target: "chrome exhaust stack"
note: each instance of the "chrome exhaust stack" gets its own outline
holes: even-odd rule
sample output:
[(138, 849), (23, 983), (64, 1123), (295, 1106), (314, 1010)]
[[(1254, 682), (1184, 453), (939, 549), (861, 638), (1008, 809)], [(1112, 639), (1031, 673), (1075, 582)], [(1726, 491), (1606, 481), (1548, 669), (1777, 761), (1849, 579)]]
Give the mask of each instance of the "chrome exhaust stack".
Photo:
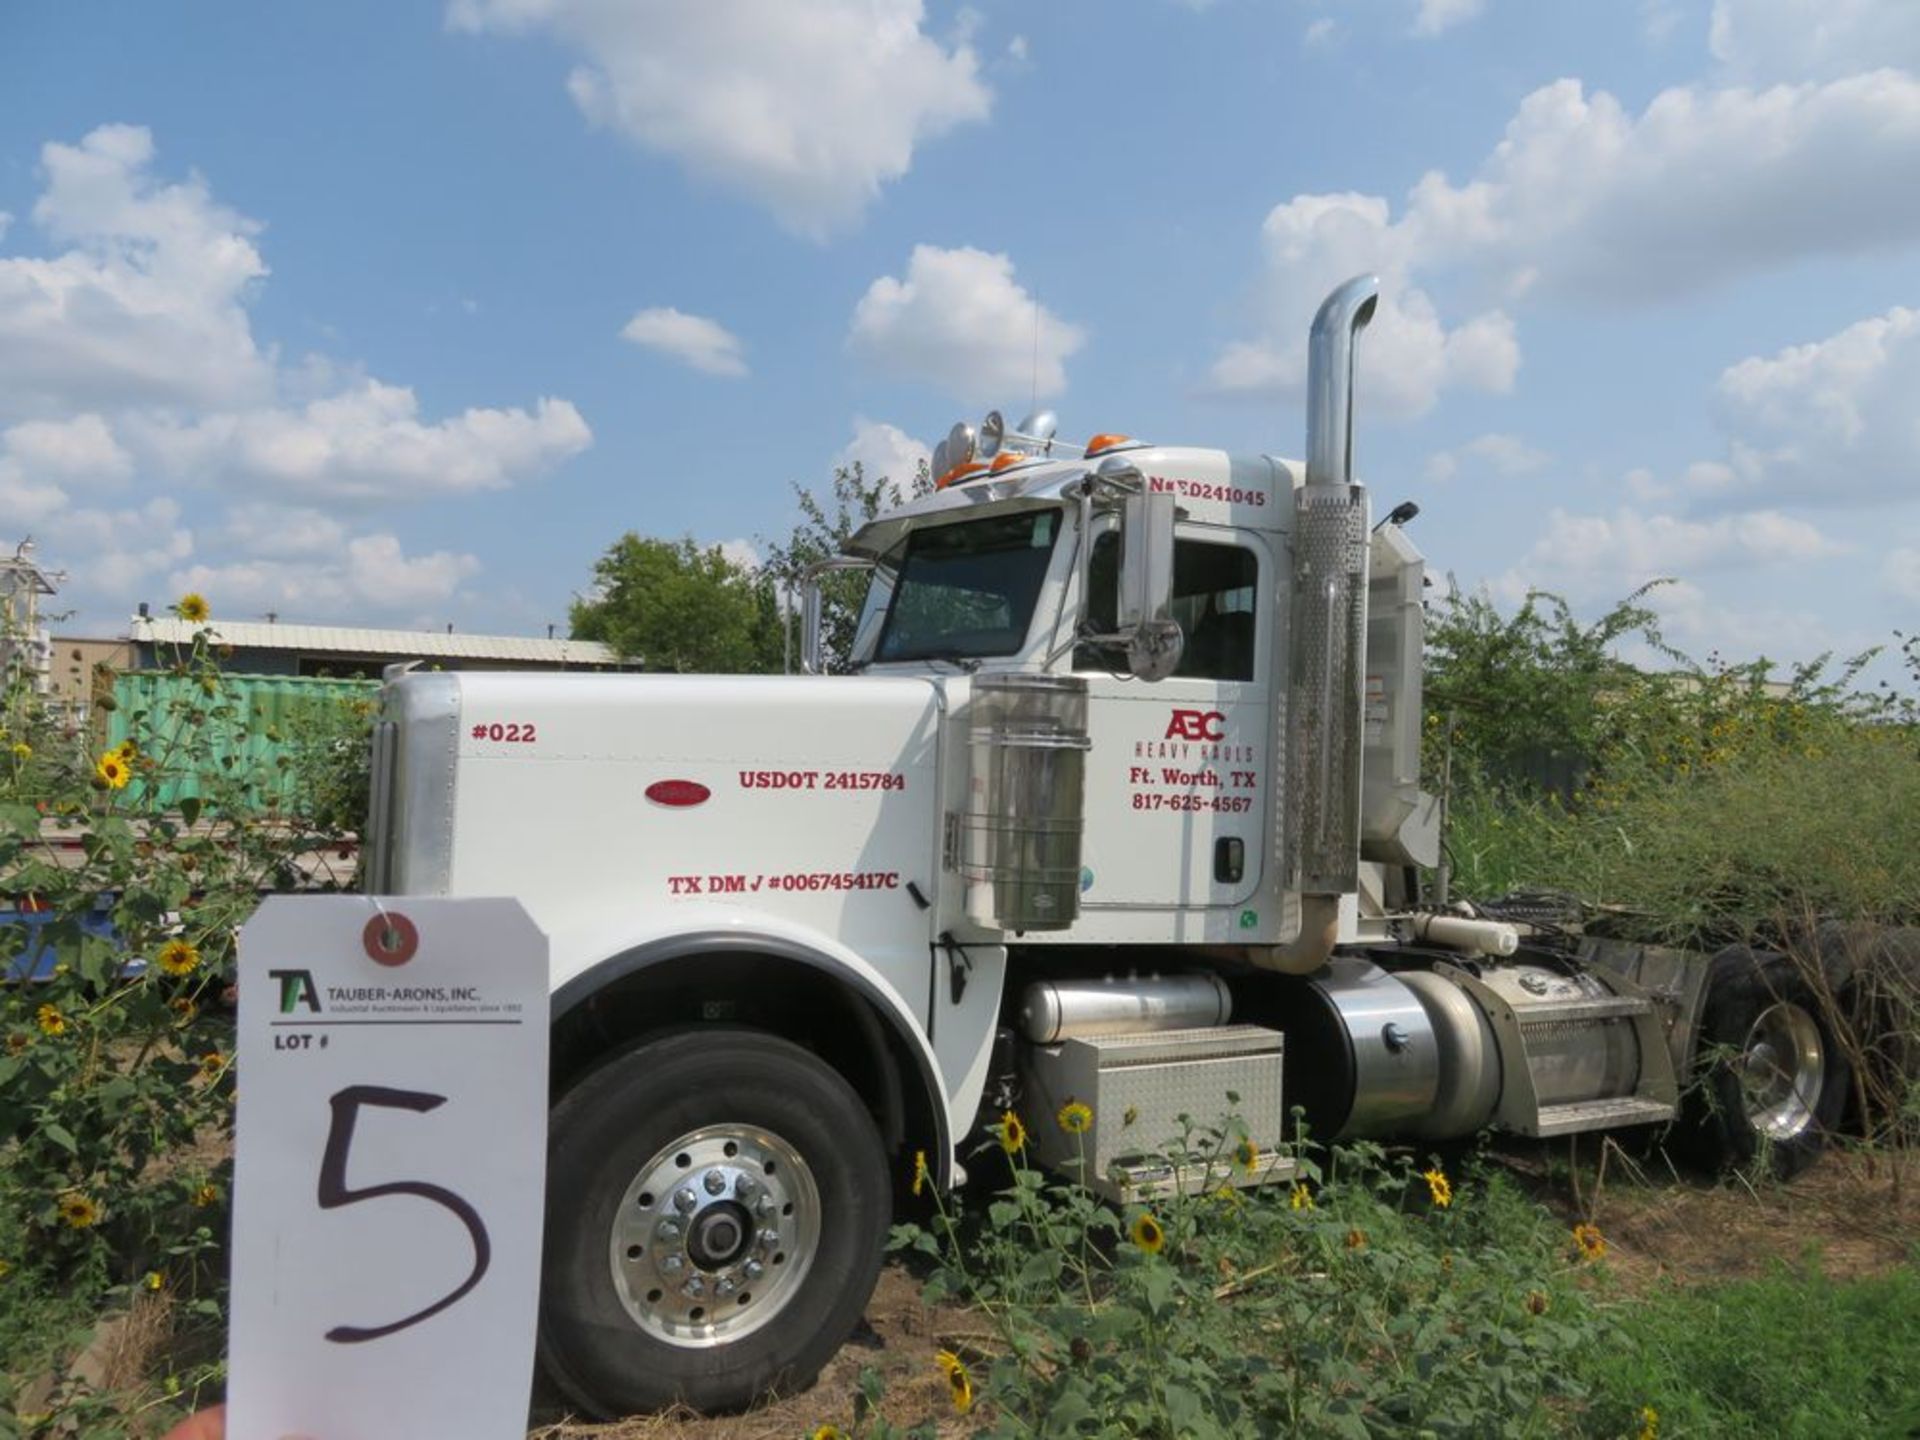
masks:
[(1310, 973), (1326, 961), (1337, 938), (1340, 897), (1358, 889), (1370, 510), (1365, 489), (1352, 481), (1353, 389), (1356, 338), (1376, 312), (1379, 281), (1367, 274), (1347, 281), (1322, 302), (1309, 336), (1306, 482), (1295, 494), (1288, 692), (1281, 738), (1286, 767), (1279, 835), (1286, 889), (1301, 896), (1301, 928), (1295, 941), (1259, 956), (1263, 964), (1292, 973)]

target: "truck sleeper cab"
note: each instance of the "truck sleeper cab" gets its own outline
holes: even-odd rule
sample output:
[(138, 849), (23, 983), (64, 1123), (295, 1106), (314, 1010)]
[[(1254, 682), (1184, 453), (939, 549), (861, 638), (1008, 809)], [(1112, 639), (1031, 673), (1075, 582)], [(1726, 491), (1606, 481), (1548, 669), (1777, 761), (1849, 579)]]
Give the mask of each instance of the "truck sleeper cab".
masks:
[[(1287, 1110), (1304, 1106), (1313, 1137), (1454, 1138), (1490, 1125), (1538, 1136), (1672, 1121), (1703, 1053), (1719, 1151), (1796, 1163), (1815, 1150), (1846, 1097), (1845, 1063), (1810, 995), (1766, 956), (1717, 957), (1559, 937), (1553, 916), (1439, 908), (1420, 877), (1440, 861), (1436, 801), (1419, 790), (1422, 560), (1398, 523), (1375, 525), (1350, 465), (1353, 343), (1373, 311), (1375, 284), (1362, 278), (1331, 295), (1313, 324), (1306, 463), (1097, 436), (1084, 448), (1059, 443), (1049, 417), (956, 428), (935, 454), (939, 489), (865, 525), (833, 566), (872, 571), (845, 674), (825, 675), (817, 589), (806, 597), (805, 675), (785, 677), (403, 675), (387, 685), (377, 737), (366, 885), (374, 893), (515, 894), (548, 934), (553, 958), (554, 1068), (540, 1354), (554, 1380), (583, 1411), (613, 1417), (675, 1402), (722, 1410), (810, 1380), (860, 1318), (896, 1201), (926, 1184), (956, 1185), (982, 1120), (1023, 1112), (1038, 1162), (1068, 1168), (1087, 1145), (1087, 1182), (1116, 1201), (1227, 1179), (1175, 1153), (1180, 1117), (1235, 1118), (1286, 1175)], [(1071, 1142), (1046, 1120), (1069, 1102), (1092, 1109), (1091, 1130)]]

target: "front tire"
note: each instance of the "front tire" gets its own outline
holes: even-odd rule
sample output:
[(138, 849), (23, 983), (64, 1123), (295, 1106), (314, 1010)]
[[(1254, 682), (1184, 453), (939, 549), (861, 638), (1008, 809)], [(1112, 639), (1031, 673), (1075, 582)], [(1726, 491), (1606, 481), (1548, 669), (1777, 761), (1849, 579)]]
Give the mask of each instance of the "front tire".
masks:
[(1798, 1173), (1816, 1157), (1839, 1125), (1851, 1085), (1851, 1066), (1826, 1007), (1788, 957), (1735, 946), (1713, 957), (1701, 1022), (1696, 1086), (1689, 1098), (1690, 1127), (1703, 1160), (1717, 1168), (1743, 1168), (1761, 1163), (1780, 1179)]
[(657, 1410), (679, 1401), (705, 1412), (740, 1409), (771, 1389), (805, 1386), (846, 1339), (872, 1295), (891, 1214), (888, 1163), (873, 1120), (847, 1081), (815, 1056), (786, 1040), (747, 1029), (704, 1029), (647, 1042), (600, 1067), (562, 1097), (551, 1114), (546, 1232), (539, 1339), (542, 1364), (571, 1401), (603, 1419)]

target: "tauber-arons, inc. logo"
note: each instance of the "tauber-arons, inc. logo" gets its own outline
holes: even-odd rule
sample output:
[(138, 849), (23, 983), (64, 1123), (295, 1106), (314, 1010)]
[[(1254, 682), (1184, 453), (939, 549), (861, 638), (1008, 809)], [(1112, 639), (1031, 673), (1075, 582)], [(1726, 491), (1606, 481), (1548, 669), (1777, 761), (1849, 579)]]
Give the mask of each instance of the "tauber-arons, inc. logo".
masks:
[(283, 1014), (293, 1014), (297, 1005), (304, 1006), (313, 1013), (321, 1013), (322, 1007), (318, 989), (310, 971), (303, 969), (275, 969), (269, 971), (269, 976), (280, 982), (279, 1011)]

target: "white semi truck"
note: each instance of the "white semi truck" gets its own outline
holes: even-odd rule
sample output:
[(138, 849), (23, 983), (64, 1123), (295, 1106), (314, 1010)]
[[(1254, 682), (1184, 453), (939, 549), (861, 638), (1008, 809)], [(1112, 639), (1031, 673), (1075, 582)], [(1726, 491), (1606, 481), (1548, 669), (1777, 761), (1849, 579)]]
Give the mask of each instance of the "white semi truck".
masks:
[[(1284, 1153), (1291, 1107), (1303, 1107), (1313, 1136), (1448, 1140), (1490, 1126), (1533, 1137), (1671, 1123), (1697, 1087), (1695, 1129), (1726, 1157), (1793, 1159), (1814, 1150), (1846, 1097), (1845, 1062), (1816, 1003), (1781, 961), (1743, 951), (1708, 957), (1572, 935), (1533, 914), (1440, 907), (1426, 878), (1441, 859), (1437, 800), (1419, 790), (1423, 561), (1393, 517), (1376, 525), (1351, 468), (1353, 345), (1376, 305), (1376, 282), (1362, 276), (1329, 296), (1311, 330), (1306, 463), (1098, 435), (1082, 448), (1057, 441), (1051, 417), (956, 427), (935, 455), (938, 489), (861, 528), (835, 565), (872, 571), (847, 674), (823, 674), (816, 589), (806, 610), (805, 675), (789, 677), (412, 673), (389, 680), (376, 733), (366, 886), (372, 893), (517, 896), (551, 938), (554, 1062), (540, 1356), (561, 1389), (590, 1413), (740, 1406), (772, 1386), (805, 1383), (846, 1338), (872, 1292), (895, 1203), (920, 1162), (936, 1185), (956, 1185), (984, 1123), (1010, 1108), (1027, 1117), (1040, 1162), (1065, 1167), (1085, 1142), (1090, 1181), (1118, 1198), (1201, 1181), (1168, 1155), (1184, 1115), (1239, 1118), (1263, 1151)], [(1092, 1108), (1092, 1133), (1069, 1140), (1050, 1118), (1069, 1100)]]

